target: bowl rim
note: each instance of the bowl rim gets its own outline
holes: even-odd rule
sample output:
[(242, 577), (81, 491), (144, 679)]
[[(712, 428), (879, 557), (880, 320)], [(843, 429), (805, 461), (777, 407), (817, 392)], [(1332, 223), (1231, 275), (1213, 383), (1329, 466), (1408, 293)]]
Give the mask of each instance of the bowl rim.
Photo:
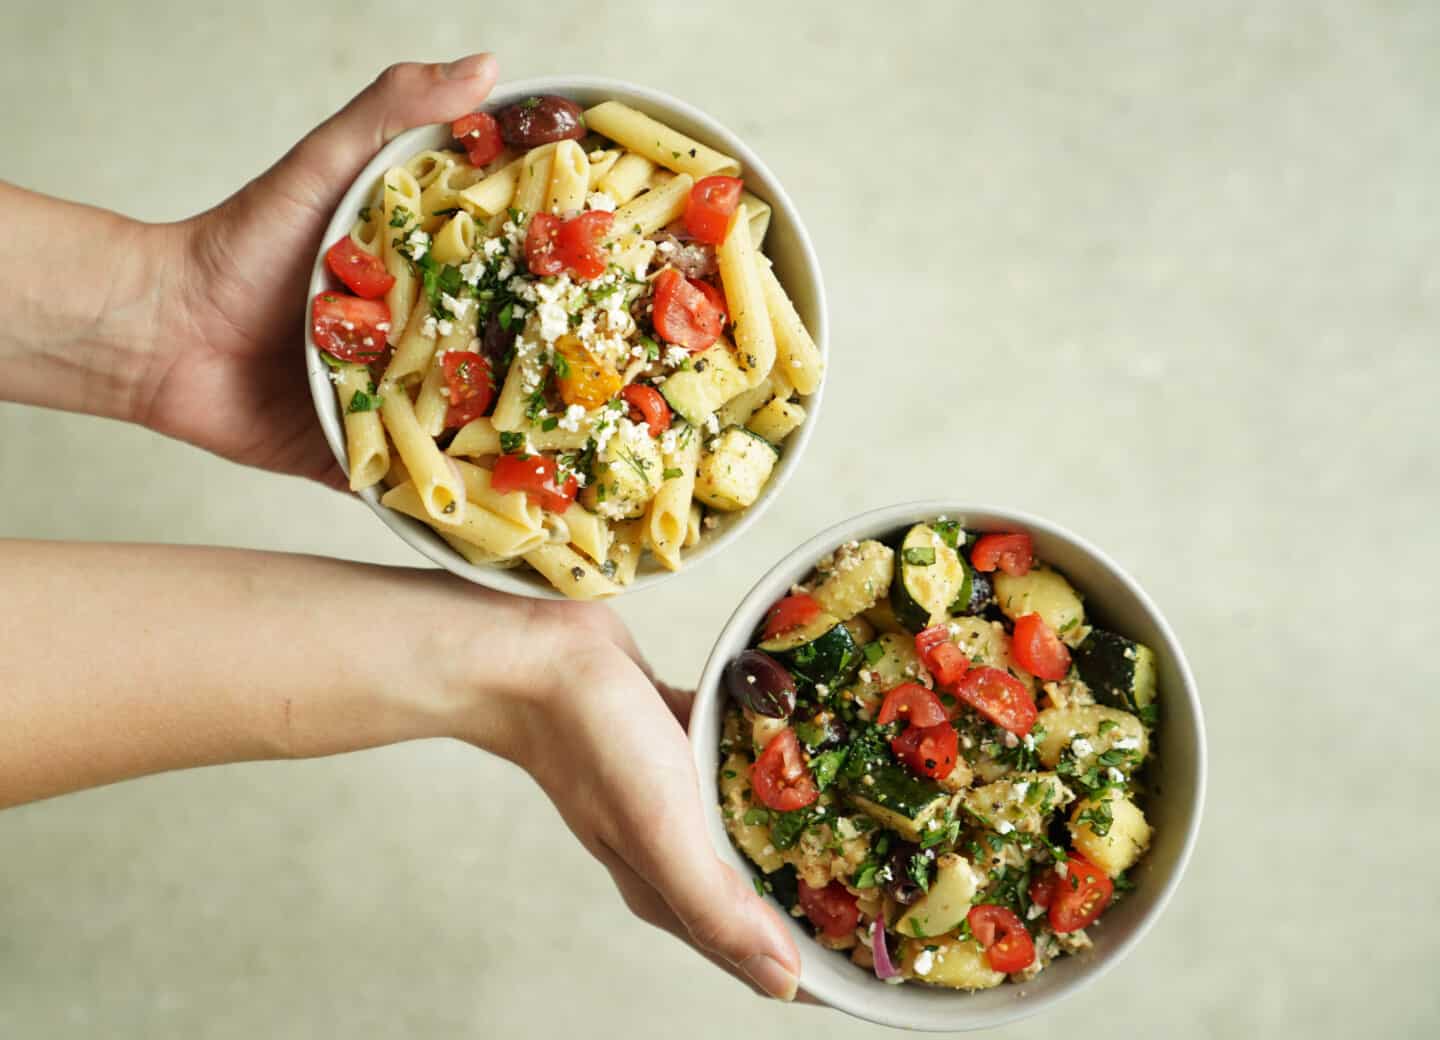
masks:
[[(828, 369), (814, 393), (805, 397), (806, 419), (787, 439), (779, 461), (759, 499), (749, 508), (730, 515), (723, 527), (689, 552), (683, 567), (674, 572), (657, 567), (639, 574), (611, 600), (646, 589), (700, 566), (738, 541), (778, 499), (803, 459), (818, 424), (824, 393), (831, 379), (827, 301), (822, 268), (812, 238), (782, 182), (738, 134), (705, 111), (657, 88), (613, 77), (578, 75), (533, 77), (497, 84), (481, 106), (488, 111), (534, 94), (578, 92), (611, 93), (657, 118), (677, 117), (704, 129), (699, 138), (736, 156), (746, 173), (763, 183), (766, 201), (791, 229), (785, 248), (794, 254), (794, 271), (806, 285), (815, 312), (806, 325)], [(317, 419), (343, 474), (348, 472), (345, 435), (333, 384), (310, 333), (312, 303), (317, 294), (333, 286), (325, 262), (325, 249), (348, 230), (378, 177), (401, 156), (423, 149), (418, 143), (446, 124), (433, 123), (407, 129), (390, 140), (368, 161), (341, 198), (320, 241), (308, 284), (304, 338), (307, 378)], [(539, 574), (527, 575), (523, 570), (471, 564), (420, 521), (382, 506), (377, 486), (346, 494), (359, 499), (397, 536), (431, 562), (472, 583), (506, 593), (541, 599), (569, 599)]]
[(1194, 675), (1177, 636), (1160, 609), (1130, 573), (1091, 541), (1049, 520), (1021, 510), (952, 499), (922, 499), (871, 509), (829, 526), (786, 553), (756, 581), (724, 624), (712, 647), (696, 691), (687, 728), (706, 815), (706, 831), (720, 860), (738, 869), (754, 871), (733, 846), (718, 812), (710, 811), (719, 804), (718, 779), (703, 761), (708, 744), (719, 745), (717, 701), (723, 698), (720, 673), (732, 653), (747, 642), (765, 608), (781, 590), (842, 542), (943, 515), (953, 517), (985, 516), (1065, 542), (1112, 575), (1154, 625), (1180, 678), (1180, 691), (1166, 690), (1167, 702), (1181, 696), (1193, 717), (1194, 784), (1189, 797), (1189, 817), (1172, 871), (1156, 886), (1150, 903), (1132, 929), (1101, 957), (1085, 960), (1076, 975), (1048, 991), (1005, 1006), (964, 1013), (964, 994), (957, 993), (955, 1020), (877, 1006), (869, 999), (878, 980), (832, 982), (807, 969), (812, 962), (802, 944), (800, 988), (837, 1010), (880, 1025), (920, 1031), (964, 1031), (994, 1027), (1035, 1015), (1095, 982), (1126, 957), (1158, 921), (1182, 880), (1198, 839), (1206, 796), (1208, 761), (1203, 711)]

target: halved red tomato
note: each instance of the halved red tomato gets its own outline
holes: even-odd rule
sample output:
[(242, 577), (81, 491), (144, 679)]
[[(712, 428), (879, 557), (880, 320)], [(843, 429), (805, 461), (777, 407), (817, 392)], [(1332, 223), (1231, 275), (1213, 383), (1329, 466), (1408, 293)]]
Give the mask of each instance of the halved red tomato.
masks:
[(822, 935), (831, 939), (840, 939), (850, 934), (858, 925), (860, 916), (857, 897), (849, 892), (841, 882), (833, 881), (822, 888), (813, 888), (801, 879), (798, 884), (798, 902), (806, 916)]
[(980, 667), (968, 671), (954, 691), (957, 697), (993, 723), (1021, 737), (1029, 734), (1034, 724), (1037, 713), (1036, 705), (1024, 685), (1008, 672), (991, 667)]
[(661, 393), (651, 386), (631, 383), (625, 386), (620, 393), (620, 397), (629, 407), (629, 415), (632, 421), (646, 423), (652, 437), (658, 437), (668, 429), (672, 418), (670, 408)]
[(494, 385), (488, 359), (480, 353), (452, 351), (444, 354), (442, 364), (450, 401), (445, 424), (447, 428), (462, 426), (486, 414), (494, 395)]
[(716, 342), (724, 327), (725, 315), (703, 291), (673, 268), (666, 268), (657, 275), (653, 282), (654, 296), (652, 321), (656, 330), (665, 341), (680, 346), (693, 353), (705, 350)]
[(811, 596), (804, 594), (793, 594), (783, 598), (773, 605), (767, 613), (762, 634), (762, 640), (769, 640), (814, 621), (822, 611), (820, 604)]
[(487, 113), (477, 112), (462, 117), (452, 123), (451, 130), (455, 138), (465, 148), (470, 164), (477, 167), (483, 166), (495, 159), (505, 147), (497, 120)]
[(570, 474), (562, 485), (556, 482), (557, 468), (554, 461), (546, 457), (504, 454), (496, 460), (491, 476), (491, 489), (498, 492), (523, 491), (534, 502), (550, 512), (562, 513), (568, 509), (578, 490), (578, 480)]
[(972, 934), (984, 949), (991, 969), (998, 972), (1009, 973), (1021, 971), (1033, 963), (1035, 956), (1033, 940), (1017, 915), (1008, 908), (993, 904), (982, 904), (971, 907), (966, 917)]
[(1034, 676), (1047, 680), (1062, 680), (1069, 671), (1071, 660), (1070, 650), (1037, 612), (1016, 618), (1012, 639), (1012, 654), (1019, 665)]
[(1030, 536), (1024, 533), (1008, 533), (1004, 534), (987, 534), (980, 537), (971, 549), (971, 563), (978, 572), (992, 572), (998, 569), (1013, 576), (1021, 576), (1028, 573), (1033, 561), (1033, 545)]
[(923, 727), (937, 726), (947, 721), (947, 713), (939, 698), (933, 691), (914, 683), (902, 683), (886, 693), (876, 719), (881, 726), (902, 718), (912, 726)]
[(936, 725), (925, 727), (912, 725), (891, 740), (891, 749), (902, 762), (915, 772), (931, 778), (940, 778), (948, 775), (954, 768), (958, 753), (958, 734), (954, 727), (946, 721)]
[(607, 262), (600, 240), (613, 224), (613, 213), (597, 210), (583, 213), (563, 222), (559, 229), (556, 247), (562, 261), (575, 277), (585, 280), (591, 280), (605, 273)]
[(1076, 932), (1094, 922), (1109, 904), (1114, 892), (1113, 882), (1104, 872), (1074, 851), (1069, 851), (1065, 877), (1056, 877), (1049, 906), (1049, 922), (1056, 933)]
[(322, 292), (312, 300), (312, 336), (318, 348), (339, 359), (352, 363), (367, 364), (380, 358), (385, 352), (390, 322), (389, 308), (383, 300), (371, 300), (336, 292)]
[(690, 284), (700, 291), (723, 316), (722, 329), (724, 322), (728, 322), (729, 318), (728, 305), (722, 289), (710, 282), (702, 279), (690, 279)]
[(915, 635), (915, 645), (918, 654), (939, 687), (950, 690), (959, 682), (971, 665), (969, 660), (956, 644), (951, 642), (948, 625), (942, 624), (924, 629)]
[(565, 262), (558, 247), (558, 239), (563, 221), (559, 217), (549, 213), (538, 212), (531, 216), (525, 240), (526, 263), (532, 274), (543, 277), (557, 275), (565, 270)]
[(355, 294), (365, 299), (374, 299), (384, 295), (395, 283), (395, 277), (386, 270), (382, 261), (376, 256), (362, 249), (348, 234), (334, 243), (326, 252), (326, 263), (330, 270)]
[(716, 246), (724, 240), (730, 221), (738, 206), (744, 183), (740, 178), (713, 174), (694, 183), (688, 198), (684, 215), (685, 228), (695, 240)]
[(795, 732), (788, 727), (772, 737), (750, 769), (751, 786), (759, 800), (769, 809), (785, 812), (801, 808), (817, 801), (819, 792), (801, 751)]

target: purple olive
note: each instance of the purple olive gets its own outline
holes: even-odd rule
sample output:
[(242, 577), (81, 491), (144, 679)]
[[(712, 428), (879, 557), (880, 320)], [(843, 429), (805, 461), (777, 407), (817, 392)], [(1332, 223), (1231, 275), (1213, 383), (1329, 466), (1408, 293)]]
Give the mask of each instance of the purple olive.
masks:
[(794, 711), (796, 704), (796, 685), (790, 673), (770, 655), (758, 650), (747, 649), (727, 664), (724, 674), (725, 687), (730, 696), (740, 704), (759, 715), (774, 718), (786, 718)]
[(508, 145), (526, 149), (567, 139), (579, 139), (586, 135), (582, 109), (572, 101), (556, 95), (532, 96), (502, 109), (495, 113), (502, 137)]

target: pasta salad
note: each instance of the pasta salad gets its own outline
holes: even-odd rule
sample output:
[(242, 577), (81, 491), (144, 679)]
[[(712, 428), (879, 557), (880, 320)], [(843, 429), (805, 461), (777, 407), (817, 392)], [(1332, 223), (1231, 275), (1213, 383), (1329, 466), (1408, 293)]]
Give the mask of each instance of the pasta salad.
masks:
[(721, 735), (720, 808), (732, 841), (757, 868), (756, 885), (813, 926), (816, 940), (885, 980), (973, 991), (1034, 978), (1056, 958), (1091, 946), (1087, 932), (1131, 885), (1126, 874), (1147, 851), (1153, 834), (1142, 807), (1157, 710), (1155, 657), (1147, 646), (1088, 623), (1082, 597), (1063, 574), (1038, 560), (1026, 533), (968, 534), (958, 522), (942, 518), (912, 526), (888, 541), (848, 542), (818, 562), (811, 576), (769, 610), (753, 644), (728, 663), (722, 677), (730, 700)]
[(745, 510), (762, 495), (788, 438), (807, 418), (802, 399), (818, 390), (823, 368), (819, 351), (762, 250), (771, 208), (746, 189), (739, 162), (613, 99), (584, 110), (567, 98), (547, 95), (464, 117), (452, 125), (454, 148), (425, 151), (388, 170), (350, 232), (327, 250), (326, 263), (338, 286), (312, 299), (311, 335), (329, 367), (343, 414), (351, 489), (384, 486), (381, 504), (427, 523), (471, 564), (532, 567), (568, 597), (589, 599), (613, 595), (634, 579), (644, 553), (672, 571), (724, 514)]

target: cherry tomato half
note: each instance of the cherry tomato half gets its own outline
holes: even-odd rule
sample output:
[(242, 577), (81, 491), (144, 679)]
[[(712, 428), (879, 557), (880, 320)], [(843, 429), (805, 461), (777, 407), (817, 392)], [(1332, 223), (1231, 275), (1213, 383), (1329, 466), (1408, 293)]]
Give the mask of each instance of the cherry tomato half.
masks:
[(1049, 906), (1049, 922), (1056, 933), (1066, 933), (1079, 930), (1094, 922), (1109, 904), (1114, 890), (1113, 882), (1104, 872), (1072, 850), (1068, 855), (1065, 877), (1056, 877)]
[(710, 282), (702, 279), (690, 279), (690, 284), (700, 291), (721, 314), (723, 319), (722, 326), (729, 321), (728, 305), (722, 289)]
[(384, 295), (395, 283), (395, 277), (388, 272), (379, 258), (361, 248), (350, 236), (346, 235), (334, 243), (326, 252), (326, 263), (330, 270), (354, 293), (362, 298), (375, 299)]
[(562, 219), (550, 213), (539, 212), (531, 216), (524, 245), (527, 265), (532, 274), (543, 277), (557, 275), (564, 271), (565, 263), (558, 248), (558, 240)]
[(933, 691), (914, 683), (902, 683), (886, 693), (876, 719), (881, 726), (902, 718), (913, 726), (922, 727), (936, 726), (947, 721), (947, 713), (939, 698)]
[(542, 456), (526, 456), (505, 454), (496, 460), (491, 477), (491, 489), (498, 492), (523, 491), (535, 503), (552, 512), (563, 513), (573, 501), (578, 490), (578, 482), (573, 475), (568, 476), (563, 485), (556, 483), (557, 471), (555, 461)]
[(806, 916), (822, 935), (831, 939), (840, 939), (850, 934), (858, 925), (860, 916), (857, 897), (849, 892), (841, 882), (833, 881), (822, 888), (813, 888), (801, 879), (798, 885), (798, 902)]
[(759, 800), (770, 809), (784, 812), (802, 808), (816, 801), (819, 793), (802, 753), (794, 730), (788, 727), (772, 737), (750, 769), (751, 786)]
[(629, 416), (633, 422), (645, 422), (652, 437), (658, 437), (669, 428), (672, 418), (670, 408), (661, 393), (652, 386), (631, 383), (625, 386), (620, 392), (620, 397), (629, 407)]
[(975, 570), (988, 573), (998, 569), (1013, 576), (1022, 576), (1029, 571), (1033, 561), (1033, 545), (1030, 536), (1024, 533), (988, 534), (979, 537), (971, 551), (971, 561)]
[(957, 697), (993, 723), (1021, 737), (1030, 733), (1037, 715), (1036, 705), (1023, 684), (1006, 671), (990, 667), (979, 667), (967, 672), (954, 691)]
[(312, 301), (312, 336), (318, 348), (344, 361), (361, 364), (367, 364), (380, 358), (385, 352), (390, 322), (389, 308), (383, 300), (371, 300), (336, 292), (321, 292)]
[(971, 907), (967, 916), (971, 932), (986, 952), (986, 957), (992, 970), (1005, 973), (1022, 971), (1035, 960), (1035, 951), (1033, 940), (1017, 915), (1006, 907), (992, 904), (982, 904)]
[(613, 224), (613, 213), (597, 210), (579, 214), (561, 224), (558, 233), (556, 247), (564, 265), (578, 279), (591, 280), (605, 273), (607, 262), (600, 240)]
[(497, 120), (487, 113), (477, 112), (462, 117), (452, 123), (451, 129), (454, 137), (465, 148), (470, 164), (477, 167), (484, 166), (496, 158), (505, 147)]
[(762, 635), (762, 640), (769, 640), (814, 621), (822, 611), (820, 604), (813, 597), (803, 594), (793, 594), (783, 598), (773, 605), (767, 613)]
[(484, 355), (474, 352), (451, 351), (444, 354), (442, 364), (449, 395), (449, 405), (445, 424), (447, 428), (462, 426), (486, 414), (493, 399), (495, 389), (488, 360)]
[(958, 752), (958, 732), (947, 721), (937, 725), (926, 727), (913, 725), (891, 740), (891, 749), (901, 761), (918, 774), (932, 778), (946, 777), (954, 769)]
[(969, 658), (951, 641), (948, 625), (941, 624), (927, 628), (916, 634), (915, 639), (916, 650), (922, 661), (935, 680), (937, 685), (947, 690), (952, 690), (970, 667)]
[(744, 183), (740, 178), (713, 174), (694, 183), (688, 198), (684, 215), (685, 228), (693, 239), (704, 243), (718, 246), (724, 239), (732, 217), (738, 206)]
[(1038, 613), (1030, 613), (1016, 619), (1012, 639), (1012, 655), (1020, 666), (1036, 677), (1047, 680), (1062, 680), (1069, 671), (1071, 660), (1070, 651)]
[(666, 268), (657, 275), (653, 282), (654, 296), (652, 319), (656, 330), (665, 341), (680, 346), (693, 353), (705, 350), (714, 344), (723, 330), (725, 318), (724, 314), (703, 291), (673, 268)]

